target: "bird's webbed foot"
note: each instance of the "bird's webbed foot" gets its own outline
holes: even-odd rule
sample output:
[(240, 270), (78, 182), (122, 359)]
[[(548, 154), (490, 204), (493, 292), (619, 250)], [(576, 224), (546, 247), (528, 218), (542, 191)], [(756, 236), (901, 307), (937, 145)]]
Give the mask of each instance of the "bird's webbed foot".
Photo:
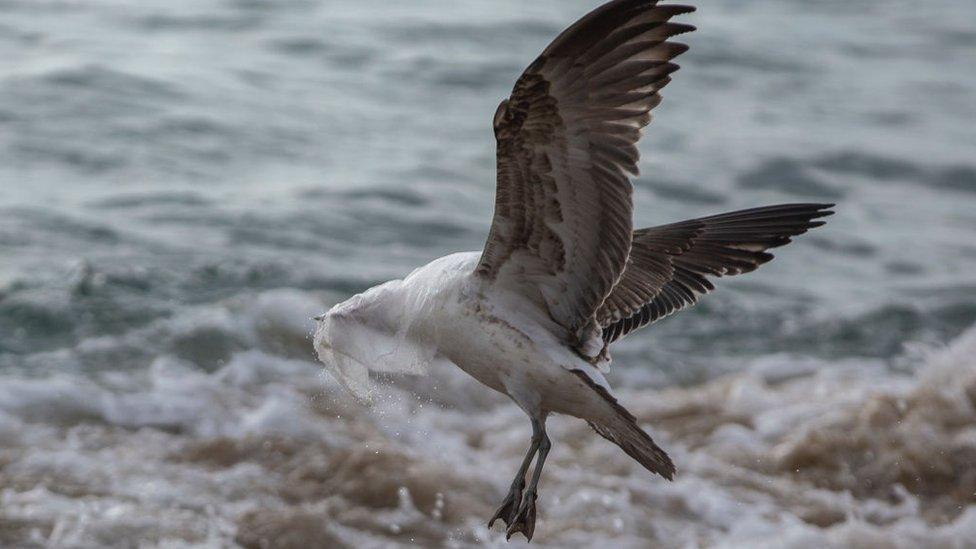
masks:
[(536, 494), (531, 488), (523, 494), (522, 501), (512, 520), (508, 523), (509, 525), (506, 534), (506, 539), (510, 539), (514, 534), (519, 532), (523, 533), (528, 541), (531, 541), (534, 532), (536, 516)]
[[(551, 446), (550, 440), (544, 432), (544, 416), (540, 419), (532, 417), (533, 435), (530, 447), (518, 471), (509, 492), (501, 506), (489, 522), (489, 529), (497, 519), (502, 519), (506, 525), (506, 539), (510, 539), (516, 532), (522, 532), (530, 542), (534, 532), (536, 516), (536, 499), (537, 489), (543, 466)], [(533, 459), (538, 454), (534, 473), (527, 489), (525, 487), (525, 475)]]
[(522, 494), (525, 483), (524, 480), (516, 480), (512, 485), (505, 499), (488, 523), (488, 527), (491, 528), (495, 521), (500, 519), (505, 523), (506, 527), (510, 526), (513, 522), (522, 502)]

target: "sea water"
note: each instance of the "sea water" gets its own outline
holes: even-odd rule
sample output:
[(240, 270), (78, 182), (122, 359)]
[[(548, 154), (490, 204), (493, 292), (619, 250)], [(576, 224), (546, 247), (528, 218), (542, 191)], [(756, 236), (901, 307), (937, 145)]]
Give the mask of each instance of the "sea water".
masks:
[[(0, 22), (0, 547), (293, 547), (506, 546), (502, 530), (486, 528), (529, 442), (529, 421), (511, 402), (443, 364), (424, 378), (384, 379), (372, 408), (349, 398), (314, 359), (310, 338), (314, 316), (353, 294), (452, 251), (480, 249), (487, 233), (494, 193), (494, 147), (490, 117), (523, 68), (559, 32), (597, 2), (578, 0), (386, 0), (1, 0)], [(686, 21), (698, 26), (642, 144), (642, 176), (634, 183), (637, 227), (758, 205), (796, 201), (838, 202), (827, 226), (797, 239), (757, 273), (726, 280), (698, 306), (633, 335), (615, 346), (611, 380), (625, 404), (678, 464), (674, 483), (653, 476), (578, 420), (555, 417), (548, 423), (554, 445), (541, 486), (535, 545), (542, 547), (970, 547), (976, 537), (976, 132), (976, 4), (968, 0), (732, 1), (703, 3)]]

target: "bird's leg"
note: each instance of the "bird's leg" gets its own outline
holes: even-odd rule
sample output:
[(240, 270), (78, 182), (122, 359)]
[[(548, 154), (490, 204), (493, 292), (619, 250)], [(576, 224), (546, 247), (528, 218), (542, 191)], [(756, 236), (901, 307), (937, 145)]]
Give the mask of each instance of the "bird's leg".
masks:
[(512, 524), (516, 512), (519, 510), (522, 499), (522, 494), (525, 483), (524, 477), (532, 460), (539, 448), (541, 442), (540, 431), (536, 426), (536, 420), (533, 419), (533, 433), (529, 449), (513, 481), (508, 494), (499, 508), (489, 522), (488, 526), (491, 527), (496, 520), (500, 519), (505, 523), (506, 527)]
[(507, 531), (506, 540), (518, 532), (522, 532), (530, 542), (534, 532), (536, 513), (535, 501), (537, 497), (537, 490), (546, 458), (551, 447), (551, 442), (545, 431), (544, 418), (540, 420), (533, 419), (533, 442), (538, 441), (538, 446), (536, 463), (532, 478), (527, 488), (522, 495), (522, 500)]

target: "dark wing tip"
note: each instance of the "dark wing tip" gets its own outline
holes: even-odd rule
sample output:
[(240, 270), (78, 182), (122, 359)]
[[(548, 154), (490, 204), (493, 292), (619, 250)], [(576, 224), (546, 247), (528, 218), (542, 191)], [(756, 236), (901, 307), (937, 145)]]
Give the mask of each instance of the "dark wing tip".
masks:
[(672, 14), (676, 15), (692, 13), (698, 10), (695, 6), (683, 4), (659, 4), (659, 7), (666, 8), (670, 9)]
[(679, 56), (687, 52), (690, 48), (690, 46), (684, 43), (678, 42), (668, 42), (671, 48), (670, 54), (670, 58), (674, 58)]
[(663, 22), (675, 16), (696, 11), (695, 6), (676, 4), (659, 4), (657, 0), (613, 0), (596, 8), (582, 17), (556, 37), (543, 52), (543, 56), (554, 54), (578, 54), (615, 31), (639, 15), (651, 11), (660, 12)]
[(673, 481), (676, 470), (673, 464), (670, 464), (670, 468), (662, 470), (660, 473), (662, 477), (669, 481)]
[[(827, 217), (834, 215), (835, 213), (832, 209), (837, 205), (833, 203), (827, 204), (813, 204), (810, 220)], [(811, 227), (824, 225), (826, 223), (820, 221), (818, 225), (811, 225)]]

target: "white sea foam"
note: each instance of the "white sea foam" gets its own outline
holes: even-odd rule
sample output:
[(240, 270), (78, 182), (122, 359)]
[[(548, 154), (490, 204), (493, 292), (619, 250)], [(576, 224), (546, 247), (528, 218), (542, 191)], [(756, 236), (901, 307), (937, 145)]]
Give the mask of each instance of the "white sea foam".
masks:
[[(373, 406), (361, 406), (307, 356), (290, 358), (253, 349), (235, 352), (221, 367), (207, 373), (169, 355), (156, 359), (148, 371), (123, 383), (67, 373), (42, 379), (7, 377), (0, 387), (0, 438), (6, 450), (0, 463), (1, 539), (80, 546), (140, 541), (160, 545), (236, 543), (257, 546), (265, 539), (334, 546), (428, 545), (505, 546), (502, 532), (484, 527), (524, 452), (530, 428), (520, 410), (447, 365), (436, 365), (428, 378), (381, 378)], [(809, 547), (914, 546), (963, 547), (976, 535), (975, 477), (969, 467), (975, 454), (976, 332), (974, 328), (943, 349), (920, 354), (915, 375), (898, 374), (871, 360), (812, 361), (779, 354), (755, 360), (746, 370), (697, 386), (659, 390), (622, 388), (621, 399), (675, 459), (680, 473), (672, 484), (653, 477), (578, 421), (557, 416), (549, 422), (555, 446), (543, 481), (535, 545), (546, 547), (608, 543), (618, 546)], [(297, 305), (293, 295), (270, 292), (246, 304), (229, 304), (237, 316), (231, 328), (239, 337), (260, 339), (270, 334), (308, 344), (308, 324), (281, 313)], [(212, 324), (191, 322), (181, 330), (210, 330)]]
[[(523, 546), (485, 528), (525, 450), (530, 430), (523, 412), (446, 364), (434, 363), (426, 377), (378, 376), (373, 407), (360, 406), (313, 360), (311, 318), (352, 294), (452, 251), (482, 246), (494, 199), (495, 166), (488, 119), (522, 67), (595, 0), (435, 0), (431, 2), (152, 0), (74, 2), (2, 2), (1, 59), (0, 69), (0, 547), (246, 546), (255, 547)], [(616, 346), (612, 384), (679, 466), (675, 483), (654, 478), (578, 421), (554, 417), (549, 426), (556, 443), (542, 485), (536, 547), (972, 546), (976, 459), (972, 331), (937, 353), (916, 351), (949, 342), (976, 318), (973, 129), (973, 0), (932, 0), (921, 19), (902, 3), (751, 0), (703, 4), (684, 20), (700, 29), (682, 38), (691, 46), (643, 143), (643, 173), (634, 186), (636, 224), (646, 226), (775, 202), (838, 201), (829, 225), (797, 240), (757, 273), (724, 281), (699, 307), (664, 321)]]

